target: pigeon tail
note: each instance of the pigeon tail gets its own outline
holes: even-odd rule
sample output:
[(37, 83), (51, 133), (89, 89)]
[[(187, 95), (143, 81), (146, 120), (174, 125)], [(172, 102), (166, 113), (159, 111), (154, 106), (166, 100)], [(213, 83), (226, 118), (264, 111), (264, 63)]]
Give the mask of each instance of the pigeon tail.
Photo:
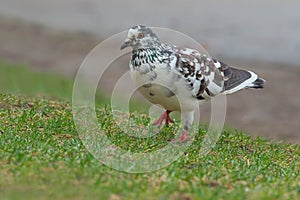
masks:
[(265, 80), (261, 78), (258, 77), (255, 81), (246, 87), (247, 88), (260, 89), (264, 88), (264, 86)]
[(230, 74), (224, 82), (224, 92), (222, 93), (229, 94), (230, 94), (238, 91), (242, 89), (249, 88), (253, 88), (257, 89), (265, 87), (264, 86), (265, 80), (264, 80), (260, 78), (253, 72), (245, 70), (239, 69), (234, 68), (230, 67)]

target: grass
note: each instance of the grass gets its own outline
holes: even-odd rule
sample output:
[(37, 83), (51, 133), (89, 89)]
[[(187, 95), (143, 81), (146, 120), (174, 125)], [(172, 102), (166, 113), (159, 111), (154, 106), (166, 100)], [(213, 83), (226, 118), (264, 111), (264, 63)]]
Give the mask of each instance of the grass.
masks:
[[(31, 97), (27, 94), (21, 95), (2, 93), (0, 97), (0, 189), (1, 199), (152, 199), (290, 199), (298, 199), (300, 194), (300, 147), (296, 145), (277, 143), (258, 137), (254, 139), (240, 132), (230, 131), (224, 131), (216, 145), (208, 155), (199, 155), (200, 144), (206, 132), (205, 127), (199, 127), (199, 131), (193, 143), (183, 155), (169, 166), (154, 172), (142, 174), (133, 174), (116, 171), (102, 164), (90, 154), (80, 140), (74, 124), (69, 100), (58, 100), (50, 94), (45, 97)], [(106, 107), (100, 106), (96, 108), (99, 123), (108, 131), (108, 135), (115, 144), (134, 151), (147, 152), (149, 148), (164, 146), (173, 135), (174, 127), (163, 129), (161, 134), (151, 140), (132, 140), (118, 130), (110, 119), (111, 114)], [(139, 123), (148, 124), (150, 119), (134, 112), (132, 115)], [(32, 88), (32, 95), (37, 94), (37, 89)], [(25, 83), (22, 87), (27, 87)]]

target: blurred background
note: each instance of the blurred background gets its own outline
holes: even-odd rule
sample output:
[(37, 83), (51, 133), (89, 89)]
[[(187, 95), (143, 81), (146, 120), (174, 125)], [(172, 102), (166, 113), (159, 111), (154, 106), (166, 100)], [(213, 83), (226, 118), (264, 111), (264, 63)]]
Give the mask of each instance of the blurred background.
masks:
[[(300, 89), (300, 14), (299, 10), (300, 0), (289, 0), (284, 2), (277, 0), (251, 1), (229, 0), (220, 1), (214, 0), (209, 1), (191, 0), (182, 1), (176, 0), (170, 1), (130, 0), (126, 1), (106, 0), (54, 0), (50, 1), (34, 0), (0, 0), (0, 88), (2, 92), (11, 92), (34, 95), (53, 96), (70, 100), (72, 91), (72, 81), (82, 61), (93, 48), (103, 40), (132, 26), (137, 24), (174, 29), (188, 35), (204, 45), (211, 56), (230, 65), (255, 71), (267, 81), (265, 89), (256, 91), (243, 91), (227, 97), (228, 107), (226, 127), (233, 129), (242, 130), (249, 134), (267, 137), (274, 140), (300, 144)], [(122, 59), (110, 69), (103, 80), (100, 89), (103, 95), (109, 96), (115, 80), (128, 70), (128, 59)], [(207, 113), (209, 106), (205, 106), (203, 113)]]

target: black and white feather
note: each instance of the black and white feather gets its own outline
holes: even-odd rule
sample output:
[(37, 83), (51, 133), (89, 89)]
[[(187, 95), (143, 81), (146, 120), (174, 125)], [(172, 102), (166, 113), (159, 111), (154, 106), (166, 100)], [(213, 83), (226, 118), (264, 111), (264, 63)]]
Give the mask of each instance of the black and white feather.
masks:
[(190, 126), (193, 120), (194, 108), (195, 102), (204, 102), (217, 95), (224, 94), (230, 94), (246, 88), (263, 88), (265, 81), (257, 76), (256, 74), (250, 71), (234, 68), (200, 53), (196, 50), (187, 48), (179, 48), (173, 45), (162, 43), (151, 29), (145, 26), (139, 25), (129, 29), (127, 38), (121, 48), (132, 47), (132, 56), (130, 62), (131, 76), (134, 82), (140, 87), (139, 90), (145, 98), (154, 104), (160, 104), (168, 111), (181, 111), (183, 118), (186, 131)]

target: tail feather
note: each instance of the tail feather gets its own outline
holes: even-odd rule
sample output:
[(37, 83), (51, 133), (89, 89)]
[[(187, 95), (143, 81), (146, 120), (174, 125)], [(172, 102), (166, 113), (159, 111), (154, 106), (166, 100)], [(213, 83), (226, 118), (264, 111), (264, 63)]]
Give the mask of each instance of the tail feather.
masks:
[(246, 87), (247, 88), (261, 89), (265, 87), (264, 86), (265, 80), (261, 78), (257, 78), (256, 80)]
[(261, 78), (260, 78), (253, 72), (241, 69), (234, 68), (214, 59), (215, 66), (216, 66), (219, 70), (224, 79), (224, 89), (223, 93), (226, 94), (230, 94), (246, 88), (252, 88), (259, 89), (264, 87), (265, 80)]
[(259, 89), (264, 87), (265, 80), (262, 80), (264, 79), (258, 77), (255, 73), (250, 71), (239, 69), (231, 68), (231, 74), (228, 78), (224, 83), (224, 89), (225, 89), (224, 93), (226, 94), (230, 94), (238, 91), (242, 89), (248, 88), (252, 88)]

